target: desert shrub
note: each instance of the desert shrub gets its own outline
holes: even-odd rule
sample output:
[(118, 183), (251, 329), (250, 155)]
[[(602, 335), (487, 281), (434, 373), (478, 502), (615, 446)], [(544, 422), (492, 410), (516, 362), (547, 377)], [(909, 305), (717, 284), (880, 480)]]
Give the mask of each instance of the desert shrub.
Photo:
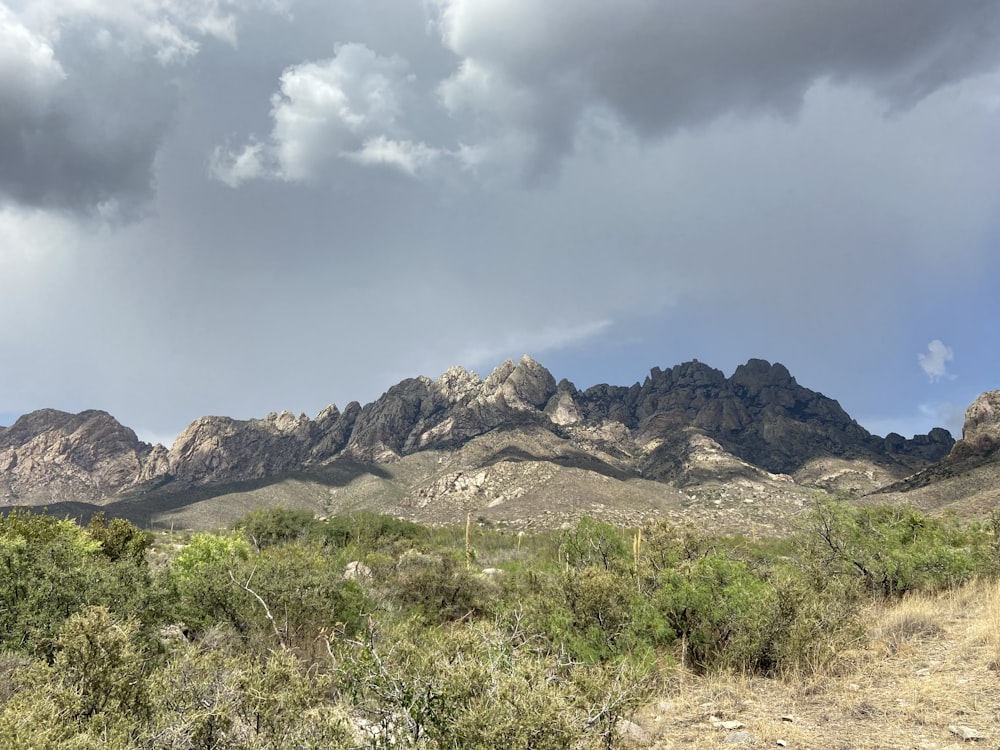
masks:
[(91, 519), (86, 529), (89, 536), (100, 544), (100, 551), (112, 561), (125, 560), (139, 566), (145, 565), (146, 555), (152, 543), (153, 537), (151, 533), (141, 530), (126, 519), (114, 518), (108, 521), (102, 513), (97, 513)]
[(606, 570), (627, 566), (630, 556), (622, 531), (615, 526), (587, 517), (582, 517), (574, 527), (563, 532), (560, 538), (560, 557), (569, 566), (575, 568), (601, 567)]
[(252, 548), (240, 532), (235, 532), (227, 535), (200, 533), (194, 534), (187, 545), (174, 556), (168, 568), (156, 581), (165, 598), (171, 602), (171, 620), (184, 622), (195, 631), (204, 631), (221, 622), (230, 624), (237, 633), (247, 634), (253, 623), (245, 592), (241, 592), (230, 576), (231, 571), (241, 573), (252, 555)]
[(317, 532), (325, 543), (339, 548), (354, 547), (361, 553), (372, 551), (382, 551), (395, 549), (404, 550), (425, 541), (429, 537), (427, 529), (415, 523), (367, 511), (363, 511), (350, 515), (333, 517), (321, 525)]
[(574, 630), (598, 648), (597, 652), (611, 652), (631, 622), (637, 594), (632, 580), (601, 567), (592, 566), (581, 570), (571, 570), (563, 577), (563, 588), (566, 605), (572, 617), (571, 623)]
[(803, 561), (814, 568), (816, 577), (854, 577), (865, 592), (876, 597), (898, 597), (910, 591), (929, 591), (942, 589), (969, 580), (982, 570), (982, 554), (953, 519), (939, 519), (928, 517), (912, 507), (899, 505), (861, 506), (842, 502), (822, 501), (815, 504), (804, 534)]
[(367, 748), (401, 747), (558, 750), (613, 747), (613, 726), (648, 694), (647, 674), (630, 667), (585, 665), (566, 661), (556, 654), (529, 647), (518, 633), (481, 621), (460, 629), (412, 630), (413, 624), (369, 631), (364, 637), (337, 643), (337, 687), (362, 719)]
[(330, 700), (328, 676), (305, 670), (290, 652), (279, 650), (259, 659), (201, 646), (187, 645), (168, 664), (151, 676), (151, 716), (142, 726), (135, 746), (160, 750), (283, 750), (287, 748), (351, 748), (344, 713)]
[(124, 714), (141, 721), (149, 711), (146, 682), (149, 660), (140, 632), (140, 624), (133, 618), (123, 619), (112, 614), (106, 607), (86, 607), (73, 615), (63, 624), (56, 641), (53, 665), (54, 678), (75, 694), (74, 715), (83, 721), (102, 715), (106, 723), (113, 723)]
[(152, 617), (149, 595), (149, 579), (144, 556), (128, 554), (124, 544), (122, 555), (109, 556), (104, 550), (103, 544), (74, 522), (26, 512), (14, 512), (0, 520), (0, 647), (20, 650), (51, 658), (57, 633), (68, 617), (86, 605), (105, 605), (118, 614), (137, 613)]
[(240, 531), (258, 550), (291, 541), (307, 539), (316, 534), (316, 530), (320, 525), (311, 511), (275, 507), (256, 510), (234, 523), (232, 528)]
[(645, 652), (673, 643), (673, 634), (661, 613), (656, 610), (648, 597), (639, 593), (633, 577), (627, 571), (610, 571), (600, 567), (566, 570), (543, 565), (538, 567), (519, 567), (505, 573), (497, 582), (497, 593), (492, 599), (490, 613), (495, 621), (538, 649), (562, 654), (576, 662), (595, 664), (622, 658), (644, 658)]
[(474, 617), (485, 612), (490, 604), (489, 594), (495, 589), (494, 584), (476, 575), (457, 560), (454, 555), (446, 553), (429, 554), (410, 550), (402, 555), (384, 585), (390, 600), (418, 617), (426, 623), (438, 623)]
[(29, 750), (125, 750), (133, 747), (139, 728), (148, 716), (147, 675), (152, 666), (138, 621), (114, 615), (104, 607), (87, 607), (69, 617), (62, 625), (55, 643), (55, 656), (51, 665), (39, 660), (25, 662), (10, 676), (9, 694), (0, 708), (0, 747)]
[(179, 579), (195, 578), (206, 569), (216, 564), (233, 565), (250, 558), (252, 548), (240, 531), (229, 534), (221, 535), (206, 533), (197, 533), (192, 536), (187, 545), (177, 553), (171, 561), (170, 568)]
[(819, 672), (835, 662), (844, 651), (858, 647), (864, 636), (864, 629), (860, 620), (856, 581), (838, 578), (813, 579), (803, 573), (801, 567), (785, 564), (769, 571), (768, 576), (776, 592), (776, 603), (773, 613), (772, 637), (768, 657), (763, 662), (770, 665), (770, 671), (788, 674), (807, 674)]
[(660, 576), (676, 570), (680, 565), (689, 563), (702, 557), (712, 550), (712, 541), (690, 528), (679, 529), (666, 520), (657, 520), (646, 524), (641, 530), (639, 541), (638, 567), (636, 571), (642, 590), (654, 590), (659, 584)]
[(734, 668), (752, 672), (768, 671), (773, 667), (771, 646), (774, 634), (774, 622), (778, 599), (775, 589), (745, 564), (717, 554), (710, 554), (661, 574), (659, 587), (653, 595), (654, 603), (682, 644), (682, 657), (687, 664), (699, 670)]
[(343, 580), (343, 562), (316, 543), (297, 542), (268, 547), (255, 553), (240, 536), (195, 535), (190, 546), (177, 555), (169, 573), (171, 587), (176, 594), (175, 618), (200, 632), (221, 624), (229, 626), (254, 650), (260, 652), (279, 646), (288, 646), (305, 655), (315, 656), (319, 635), (336, 631), (353, 632), (359, 625), (360, 613), (369, 606), (357, 583)]
[(357, 582), (343, 579), (343, 564), (316, 544), (296, 543), (267, 549), (248, 563), (235, 578), (245, 602), (251, 609), (251, 618), (259, 632), (269, 628), (282, 643), (302, 654), (315, 657), (320, 635), (336, 632), (354, 634), (361, 625), (361, 615), (371, 607)]

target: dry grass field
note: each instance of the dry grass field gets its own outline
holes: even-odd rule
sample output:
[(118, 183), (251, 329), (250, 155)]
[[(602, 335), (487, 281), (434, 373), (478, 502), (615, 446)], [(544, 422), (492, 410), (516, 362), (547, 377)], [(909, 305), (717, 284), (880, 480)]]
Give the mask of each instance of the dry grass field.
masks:
[(666, 750), (741, 747), (785, 747), (806, 750), (943, 750), (968, 746), (1000, 748), (1000, 583), (980, 582), (938, 595), (910, 597), (896, 604), (872, 607), (867, 613), (868, 637), (857, 649), (839, 655), (834, 668), (819, 676), (788, 676), (783, 679), (718, 675), (700, 676), (681, 671), (665, 695), (636, 715), (636, 745)]

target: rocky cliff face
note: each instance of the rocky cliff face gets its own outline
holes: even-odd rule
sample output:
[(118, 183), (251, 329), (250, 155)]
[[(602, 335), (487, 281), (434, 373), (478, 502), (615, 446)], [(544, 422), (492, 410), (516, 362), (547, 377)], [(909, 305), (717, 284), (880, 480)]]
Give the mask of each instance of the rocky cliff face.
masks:
[(976, 518), (989, 518), (1000, 504), (1000, 391), (990, 391), (980, 395), (967, 409), (962, 437), (945, 457), (900, 481), (884, 485), (878, 492), (880, 501), (907, 503), (926, 510), (940, 510), (945, 508), (961, 517)]
[(552, 423), (542, 411), (557, 390), (554, 378), (547, 370), (529, 357), (524, 357), (518, 364), (508, 360), (484, 380), (476, 374), (457, 367), (449, 369), (436, 381), (420, 378), (406, 380), (391, 388), (382, 397), (362, 409), (347, 445), (347, 453), (360, 460), (389, 461), (419, 450), (453, 446), (498, 427)]
[(954, 447), (949, 458), (954, 461), (974, 456), (985, 457), (994, 453), (1000, 448), (1000, 391), (990, 391), (980, 395), (968, 408), (966, 412), (962, 438)]
[(161, 446), (154, 447), (140, 441), (132, 430), (123, 426), (107, 413), (100, 411), (86, 411), (75, 415), (53, 410), (40, 410), (20, 418), (10, 428), (0, 429), (0, 501), (13, 502), (48, 503), (75, 497), (98, 500), (113, 496), (125, 488), (136, 486), (163, 475), (167, 467), (167, 451)]
[[(341, 458), (364, 464), (390, 463), (427, 450), (450, 451), (494, 430), (539, 430), (565, 442), (576, 466), (602, 466), (601, 473), (614, 477), (638, 476), (679, 486), (718, 477), (790, 474), (817, 457), (866, 460), (899, 477), (941, 458), (952, 448), (952, 438), (942, 429), (909, 441), (895, 434), (884, 439), (869, 434), (846, 414), (837, 402), (799, 385), (784, 366), (753, 359), (729, 376), (696, 361), (664, 370), (654, 368), (644, 382), (628, 387), (599, 385), (580, 392), (566, 379), (557, 384), (550, 372), (527, 356), (519, 362), (507, 361), (485, 378), (455, 366), (435, 380), (423, 377), (404, 380), (368, 405), (349, 404), (343, 412), (331, 405), (314, 419), (285, 412), (250, 421), (208, 416), (196, 420), (179, 436), (170, 450), (141, 443), (133, 432), (102, 411), (71, 415), (46, 409), (26, 416), (9, 428), (0, 428), (0, 490), (6, 503), (38, 503), (72, 499), (96, 502), (153, 485), (188, 487), (266, 479), (297, 471), (309, 471)], [(990, 425), (999, 405), (989, 400), (980, 405), (968, 439), (978, 445), (997, 436)]]
[(877, 459), (907, 466), (934, 461), (946, 454), (954, 442), (946, 430), (935, 430), (929, 435), (907, 440), (895, 435), (885, 439), (870, 434), (848, 416), (836, 401), (799, 385), (783, 365), (752, 359), (727, 379), (722, 372), (698, 362), (689, 362), (664, 371), (654, 368), (643, 384), (626, 389), (603, 385), (592, 388), (576, 396), (585, 420), (618, 420), (634, 431), (637, 444), (659, 444), (687, 426), (696, 428), (739, 458), (773, 473), (793, 473), (814, 458), (822, 456)]

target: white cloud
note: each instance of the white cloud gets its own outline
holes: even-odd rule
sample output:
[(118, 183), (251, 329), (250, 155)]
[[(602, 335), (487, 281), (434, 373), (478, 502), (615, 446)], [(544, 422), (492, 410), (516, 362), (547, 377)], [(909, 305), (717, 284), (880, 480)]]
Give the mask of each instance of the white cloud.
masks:
[(457, 358), (458, 362), (466, 363), (472, 367), (494, 364), (503, 357), (515, 356), (517, 352), (538, 356), (550, 351), (563, 349), (580, 344), (599, 335), (609, 329), (612, 324), (611, 320), (594, 320), (577, 324), (559, 325), (550, 325), (532, 331), (524, 330), (511, 331), (490, 342), (479, 343), (464, 350)]
[(150, 54), (164, 66), (186, 63), (197, 54), (204, 39), (214, 39), (235, 47), (238, 41), (238, 15), (256, 7), (275, 13), (284, 13), (282, 8), (262, 0), (118, 0), (40, 0), (29, 5), (24, 14), (48, 39), (59, 40), (66, 28), (82, 24), (91, 27), (92, 37), (102, 45), (113, 44), (129, 54), (143, 56)]
[(399, 113), (397, 89), (405, 75), (406, 64), (398, 58), (380, 57), (363, 45), (349, 44), (339, 48), (333, 58), (319, 63), (307, 63), (287, 69), (281, 76), (281, 92), (272, 99), (272, 113), (275, 123), (272, 135), (284, 179), (299, 180), (313, 176), (316, 166), (355, 148), (359, 139), (392, 129)]
[(407, 132), (401, 123), (407, 87), (412, 83), (408, 62), (397, 56), (380, 56), (363, 44), (350, 43), (338, 46), (333, 57), (322, 61), (305, 63), (287, 68), (280, 77), (280, 90), (272, 98), (273, 129), (266, 144), (253, 140), (242, 149), (216, 149), (212, 162), (212, 175), (233, 187), (251, 178), (271, 177), (290, 182), (316, 180), (338, 160), (344, 159), (364, 165), (387, 165), (412, 175), (431, 164), (441, 154), (439, 150), (404, 137)]
[(57, 59), (51, 45), (46, 39), (30, 30), (18, 20), (6, 6), (0, 3), (0, 120), (16, 118), (22, 120), (29, 121), (42, 115), (47, 108), (53, 89), (66, 78), (66, 73)]
[(948, 371), (946, 364), (954, 360), (954, 352), (940, 340), (934, 339), (928, 345), (928, 352), (917, 355), (920, 366), (932, 383), (936, 383), (943, 377), (953, 377)]
[(215, 148), (210, 159), (209, 170), (211, 175), (231, 188), (238, 188), (243, 182), (268, 176), (269, 169), (265, 162), (268, 154), (266, 145), (256, 140), (252, 140), (240, 150), (231, 150), (220, 147)]
[(346, 157), (361, 164), (368, 165), (382, 164), (397, 168), (406, 173), (412, 175), (424, 170), (441, 156), (440, 150), (430, 147), (425, 144), (406, 140), (400, 141), (390, 139), (380, 135), (367, 140), (359, 151), (345, 153)]

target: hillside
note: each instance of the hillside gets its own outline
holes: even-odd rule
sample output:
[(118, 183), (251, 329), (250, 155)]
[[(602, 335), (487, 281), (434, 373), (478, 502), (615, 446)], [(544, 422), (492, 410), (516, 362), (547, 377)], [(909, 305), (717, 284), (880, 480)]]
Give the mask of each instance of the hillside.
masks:
[(986, 518), (1000, 507), (1000, 391), (989, 391), (980, 396), (967, 408), (962, 437), (942, 460), (900, 481), (888, 485), (870, 496), (868, 502), (889, 503), (907, 503), (927, 511), (948, 511), (965, 518)]

